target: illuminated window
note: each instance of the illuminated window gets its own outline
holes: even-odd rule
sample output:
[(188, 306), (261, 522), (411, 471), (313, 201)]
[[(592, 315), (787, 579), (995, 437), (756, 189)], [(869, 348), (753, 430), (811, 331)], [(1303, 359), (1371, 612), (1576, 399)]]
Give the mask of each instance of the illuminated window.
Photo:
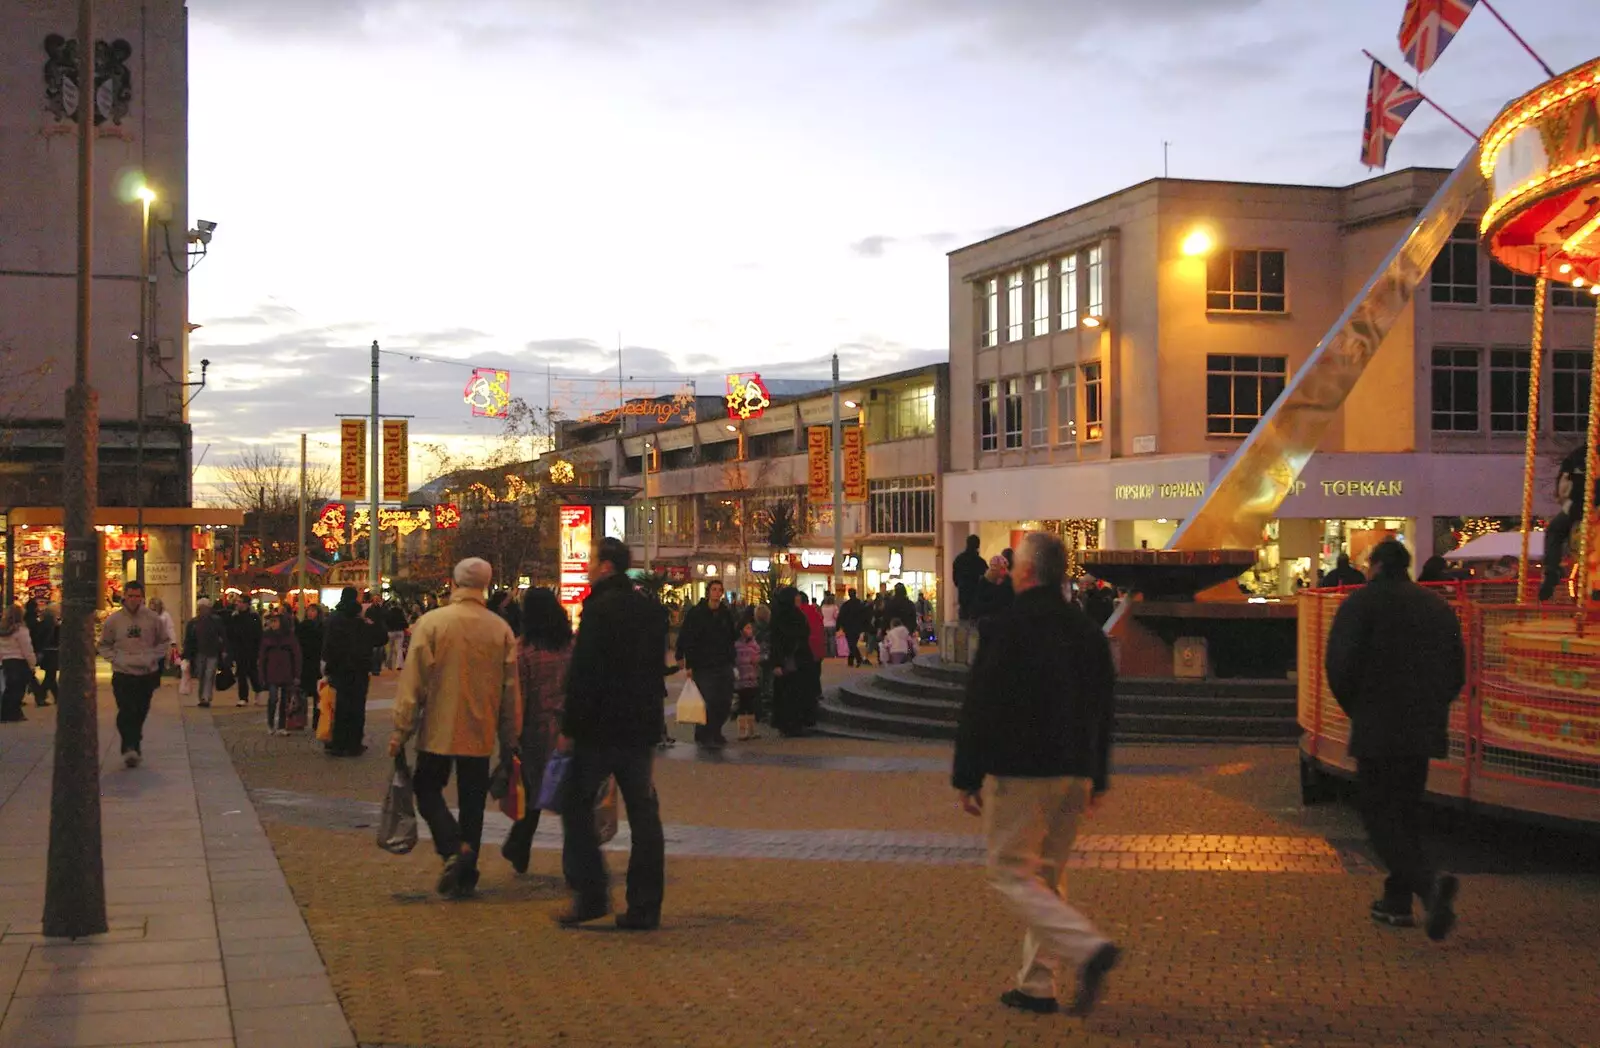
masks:
[(1007, 275), (1007, 283), (1008, 341), (1014, 342), (1022, 339), (1024, 330), (1023, 299), (1024, 272), (1020, 269)]
[(1030, 447), (1043, 447), (1048, 445), (1050, 391), (1048, 377), (1045, 373), (1037, 373), (1028, 377), (1028, 399), (1027, 410)]
[(1531, 349), (1491, 349), (1489, 374), (1490, 400), (1490, 432), (1518, 433), (1526, 431), (1531, 355)]
[(1075, 254), (1060, 259), (1058, 264), (1059, 282), (1060, 327), (1063, 331), (1075, 329), (1078, 324), (1078, 259)]
[(999, 423), (998, 382), (991, 381), (978, 384), (980, 432), (980, 451), (997, 451), (999, 439)]
[(1084, 401), (1084, 439), (1091, 442), (1101, 440), (1104, 434), (1104, 410), (1102, 380), (1102, 365), (1098, 363), (1082, 365), (1082, 381)]
[(1207, 359), (1207, 435), (1235, 436), (1247, 435), (1286, 386), (1286, 357), (1272, 357), (1208, 354)]
[(1532, 306), (1534, 302), (1535, 278), (1512, 271), (1491, 258), (1490, 265), (1490, 305)]
[(1592, 357), (1591, 353), (1578, 351), (1556, 351), (1553, 355), (1552, 394), (1552, 423), (1555, 433), (1586, 433), (1590, 392)]
[(1050, 334), (1050, 311), (1049, 298), (1051, 271), (1050, 263), (1043, 263), (1033, 266), (1033, 295), (1032, 334), (1036, 337)]
[(998, 279), (991, 278), (985, 282), (980, 302), (981, 317), (980, 330), (980, 345), (985, 348), (997, 345), (999, 332), (999, 302)]
[(1056, 373), (1056, 444), (1061, 445), (1074, 445), (1077, 440), (1077, 376), (1076, 369), (1068, 368)]
[(874, 534), (913, 535), (933, 534), (935, 530), (934, 491), (933, 477), (928, 475), (869, 481), (868, 511), (869, 515), (869, 531)]
[(1098, 245), (1089, 249), (1088, 256), (1088, 311), (1091, 316), (1104, 316), (1104, 281), (1103, 248)]
[(1431, 274), (1431, 301), (1438, 303), (1473, 304), (1479, 302), (1479, 258), (1477, 228), (1475, 223), (1466, 222), (1457, 226), (1433, 263)]
[(1022, 448), (1023, 422), (1023, 402), (1020, 379), (1005, 379), (1004, 447), (1008, 449)]
[(1286, 267), (1285, 252), (1281, 250), (1251, 250), (1216, 251), (1207, 262), (1207, 309), (1211, 311), (1259, 313), (1282, 313), (1286, 311)]
[(881, 414), (887, 417), (885, 440), (899, 440), (933, 435), (935, 431), (935, 388), (932, 384), (890, 392)]
[(1456, 347), (1441, 347), (1432, 349), (1431, 389), (1432, 407), (1432, 430), (1439, 432), (1477, 432), (1479, 427), (1480, 379), (1481, 352), (1476, 348)]

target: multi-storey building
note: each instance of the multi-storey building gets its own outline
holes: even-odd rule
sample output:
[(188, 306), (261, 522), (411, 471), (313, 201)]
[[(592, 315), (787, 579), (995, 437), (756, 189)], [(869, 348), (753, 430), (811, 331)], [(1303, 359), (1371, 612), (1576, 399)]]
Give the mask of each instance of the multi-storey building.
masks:
[[(0, 153), (5, 163), (5, 191), (0, 196), (0, 521), (5, 533), (6, 598), (58, 596), (60, 580), (64, 395), (75, 376), (79, 98), (93, 98), (94, 139), (93, 335), (89, 360), (100, 416), (97, 525), (105, 538), (104, 594), (120, 588), (123, 552), (134, 547), (138, 503), (144, 506), (148, 583), (176, 607), (192, 600), (195, 552), (209, 541), (208, 525), (238, 524), (237, 511), (191, 509), (191, 435), (184, 402), (194, 389), (189, 372), (186, 275), (209, 239), (209, 230), (190, 232), (187, 211), (187, 15), (183, 0), (103, 0), (95, 6), (95, 81), (93, 91), (79, 90), (76, 67), (77, 4), (69, 0), (0, 4)], [(151, 190), (148, 256), (140, 266), (145, 203), (135, 194), (141, 186)], [(141, 287), (149, 288), (148, 322), (140, 349)], [(136, 391), (143, 387), (143, 426)]]
[[(1448, 174), (1411, 168), (1343, 188), (1155, 179), (956, 251), (949, 256), (952, 465), (943, 482), (945, 571), (967, 534), (979, 534), (986, 556), (1014, 543), (1020, 530), (1042, 526), (1061, 531), (1078, 547), (1160, 548)], [(1452, 547), (1460, 532), (1519, 515), (1534, 283), (1494, 263), (1478, 246), (1473, 215), (1464, 220), (1351, 394), (1293, 492), (1262, 534), (1258, 568), (1243, 581), (1259, 593), (1289, 592), (1301, 578), (1312, 582), (1343, 551), (1363, 565), (1366, 549), (1388, 535), (1403, 535), (1423, 557)], [(1595, 302), (1588, 289), (1553, 289), (1539, 415), (1546, 458), (1539, 477), (1538, 514), (1552, 514), (1553, 461), (1582, 440)]]

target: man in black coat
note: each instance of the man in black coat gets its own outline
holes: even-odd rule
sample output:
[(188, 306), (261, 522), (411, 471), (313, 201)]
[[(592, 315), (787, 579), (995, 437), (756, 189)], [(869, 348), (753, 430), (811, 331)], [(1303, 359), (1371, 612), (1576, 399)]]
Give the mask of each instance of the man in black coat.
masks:
[(978, 535), (968, 535), (964, 552), (956, 557), (953, 566), (953, 580), (957, 594), (959, 609), (959, 616), (963, 621), (976, 618), (976, 600), (978, 585), (987, 571), (987, 564), (979, 551), (980, 541)]
[(236, 609), (226, 624), (228, 649), (235, 661), (235, 672), (239, 697), (237, 706), (250, 706), (252, 689), (256, 691), (265, 690), (259, 686), (257, 661), (263, 633), (261, 618), (246, 598), (241, 595), (238, 600)]
[(363, 616), (355, 587), (347, 585), (328, 620), (321, 653), (327, 678), (335, 690), (335, 705), (331, 739), (327, 746), (327, 754), (334, 757), (353, 757), (365, 752), (364, 734), (367, 700), (373, 655), (386, 641), (386, 633), (381, 625), (376, 625)]
[(1363, 585), (1368, 579), (1359, 570), (1352, 566), (1349, 555), (1345, 553), (1341, 553), (1337, 556), (1335, 568), (1323, 575), (1320, 581), (1321, 588), (1347, 587)]
[(664, 890), (664, 836), (652, 774), (653, 751), (659, 737), (665, 689), (662, 664), (666, 643), (663, 617), (652, 599), (636, 589), (626, 574), (632, 560), (627, 546), (608, 536), (597, 547), (590, 567), (591, 592), (585, 601), (569, 668), (561, 731), (570, 742), (572, 763), (568, 771), (563, 817), (564, 833), (563, 872), (574, 893), (573, 906), (557, 920), (566, 927), (586, 922), (610, 913), (609, 881), (597, 834), (593, 809), (595, 796), (607, 777), (614, 776), (626, 809), (633, 840), (627, 876), (627, 911), (616, 918), (618, 928), (646, 931), (658, 927)]
[(726, 746), (723, 727), (731, 711), (734, 687), (734, 645), (738, 632), (733, 613), (725, 601), (723, 582), (713, 580), (707, 586), (707, 596), (685, 614), (676, 647), (676, 656), (701, 694), (706, 706), (706, 724), (695, 726), (694, 738), (697, 744), (710, 749), (720, 749)]
[(847, 599), (841, 606), (838, 615), (838, 627), (844, 634), (847, 644), (847, 666), (852, 667), (860, 666), (863, 660), (859, 648), (860, 637), (870, 627), (871, 613), (866, 604), (860, 600), (856, 589), (849, 588)]
[(1006, 1006), (1041, 1014), (1057, 1011), (1057, 973), (1076, 972), (1075, 1014), (1087, 1014), (1096, 1002), (1105, 976), (1117, 963), (1120, 951), (1065, 899), (1065, 872), (1079, 823), (1108, 787), (1115, 673), (1108, 640), (1062, 593), (1067, 553), (1059, 540), (1045, 532), (1030, 532), (1016, 555), (1015, 602), (980, 622), (979, 647), (959, 721), (952, 779), (965, 811), (983, 817), (988, 849), (987, 879), (1028, 928), (1017, 986), (1000, 997)]
[(1410, 553), (1402, 543), (1390, 539), (1374, 548), (1371, 558), (1375, 573), (1368, 584), (1345, 599), (1335, 617), (1326, 646), (1325, 668), (1330, 689), (1352, 723), (1348, 751), (1356, 759), (1362, 816), (1375, 850), (1389, 871), (1383, 897), (1371, 904), (1372, 919), (1393, 926), (1412, 927), (1412, 896), (1424, 901), (1428, 936), (1437, 941), (1447, 936), (1455, 921), (1453, 903), (1459, 887), (1455, 876), (1437, 874), (1420, 840), (1419, 813), (1426, 787), (1430, 758), (1446, 756), (1449, 709), (1465, 685), (1465, 657), (1459, 621), (1447, 602), (1409, 579)]

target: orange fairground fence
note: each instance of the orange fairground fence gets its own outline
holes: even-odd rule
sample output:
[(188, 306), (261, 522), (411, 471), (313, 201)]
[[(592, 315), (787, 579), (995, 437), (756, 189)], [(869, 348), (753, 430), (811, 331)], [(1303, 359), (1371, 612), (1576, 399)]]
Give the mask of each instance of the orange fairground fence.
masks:
[[(1587, 624), (1580, 635), (1572, 604), (1516, 604), (1516, 580), (1468, 581), (1428, 585), (1447, 599), (1460, 619), (1467, 653), (1468, 681), (1461, 697), (1451, 708), (1448, 755), (1434, 763), (1428, 784), (1431, 793), (1507, 810), (1600, 824), (1600, 623)], [(1327, 687), (1324, 668), (1326, 641), (1339, 606), (1352, 590), (1304, 590), (1299, 596), (1299, 719), (1304, 757), (1320, 766), (1353, 771), (1355, 762), (1346, 753), (1350, 724)]]

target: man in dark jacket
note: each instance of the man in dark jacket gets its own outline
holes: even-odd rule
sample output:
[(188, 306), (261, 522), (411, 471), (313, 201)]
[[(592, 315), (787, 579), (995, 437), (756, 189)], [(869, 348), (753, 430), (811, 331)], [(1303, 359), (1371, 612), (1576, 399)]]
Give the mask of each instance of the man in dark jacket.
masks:
[(1017, 986), (1000, 997), (1004, 1005), (1040, 1014), (1057, 1011), (1057, 972), (1076, 972), (1075, 1014), (1087, 1014), (1096, 1002), (1105, 976), (1117, 963), (1120, 951), (1065, 899), (1065, 871), (1079, 823), (1108, 787), (1115, 671), (1107, 638), (1062, 593), (1067, 553), (1059, 540), (1045, 532), (1030, 532), (1016, 556), (1015, 603), (981, 621), (978, 652), (959, 721), (952, 780), (967, 813), (983, 816), (988, 848), (987, 879), (1028, 927)]
[(847, 666), (852, 667), (860, 666), (863, 660), (859, 648), (860, 636), (867, 631), (870, 625), (871, 616), (870, 609), (859, 597), (856, 589), (850, 588), (845, 602), (841, 605), (838, 615), (838, 627), (845, 637), (847, 645)]
[(638, 591), (626, 574), (632, 560), (627, 546), (608, 536), (596, 548), (590, 569), (592, 589), (584, 604), (569, 669), (562, 732), (570, 742), (572, 763), (569, 769), (563, 818), (564, 831), (563, 872), (574, 893), (573, 906), (557, 920), (566, 927), (586, 922), (610, 913), (608, 875), (600, 849), (593, 809), (595, 795), (608, 776), (614, 776), (626, 808), (632, 839), (626, 891), (627, 911), (616, 918), (618, 928), (646, 931), (658, 927), (664, 890), (664, 836), (652, 774), (653, 751), (659, 735), (665, 689), (662, 665), (666, 642), (661, 613), (649, 596)]
[(987, 563), (979, 551), (980, 541), (978, 535), (968, 535), (964, 552), (956, 557), (953, 566), (953, 580), (957, 594), (960, 619), (969, 620), (976, 618), (976, 601), (978, 585), (987, 571)]
[(714, 580), (708, 584), (707, 595), (685, 615), (676, 646), (676, 656), (701, 694), (706, 706), (706, 724), (695, 726), (695, 743), (710, 749), (720, 749), (727, 745), (722, 730), (732, 706), (734, 682), (733, 676), (734, 646), (738, 631), (732, 612), (724, 600), (724, 584)]
[(1334, 569), (1323, 575), (1319, 585), (1323, 588), (1346, 587), (1363, 585), (1367, 581), (1366, 577), (1357, 569), (1352, 566), (1349, 555), (1341, 552), (1336, 559), (1336, 565)]
[(1376, 573), (1369, 583), (1346, 598), (1336, 614), (1327, 643), (1325, 666), (1330, 689), (1352, 723), (1348, 751), (1356, 760), (1362, 815), (1375, 851), (1389, 871), (1382, 898), (1372, 904), (1371, 915), (1382, 924), (1412, 927), (1412, 896), (1424, 901), (1428, 937), (1437, 941), (1447, 936), (1455, 922), (1453, 903), (1459, 887), (1455, 876), (1437, 874), (1420, 840), (1419, 813), (1426, 787), (1430, 758), (1446, 756), (1449, 708), (1465, 685), (1465, 656), (1459, 622), (1447, 602), (1409, 579), (1410, 553), (1401, 542), (1389, 540), (1379, 544), (1370, 557)]
[(329, 619), (324, 637), (322, 655), (327, 678), (335, 690), (334, 720), (331, 739), (327, 746), (327, 754), (334, 757), (358, 756), (365, 751), (364, 734), (367, 698), (374, 650), (380, 650), (387, 638), (383, 626), (374, 624), (363, 616), (355, 587), (347, 586)]
[(248, 600), (241, 595), (234, 612), (226, 623), (228, 650), (234, 659), (238, 693), (238, 706), (249, 706), (251, 690), (260, 691), (266, 690), (260, 684), (257, 662), (263, 631), (261, 619)]

